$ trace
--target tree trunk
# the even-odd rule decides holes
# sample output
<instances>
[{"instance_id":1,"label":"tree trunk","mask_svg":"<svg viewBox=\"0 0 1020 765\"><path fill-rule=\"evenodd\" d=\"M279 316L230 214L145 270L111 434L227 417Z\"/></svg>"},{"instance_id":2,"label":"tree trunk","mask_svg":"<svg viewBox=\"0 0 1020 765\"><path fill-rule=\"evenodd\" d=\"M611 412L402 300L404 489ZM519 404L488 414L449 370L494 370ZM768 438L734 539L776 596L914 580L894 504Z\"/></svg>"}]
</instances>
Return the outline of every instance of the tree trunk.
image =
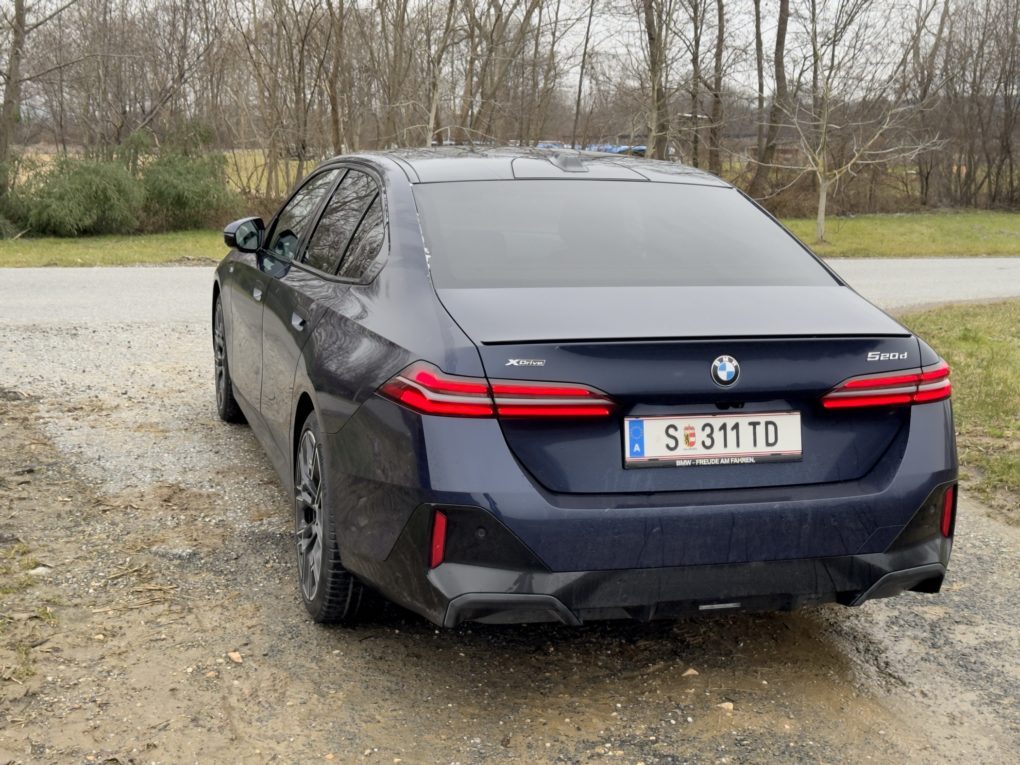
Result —
<instances>
[{"instance_id":1,"label":"tree trunk","mask_svg":"<svg viewBox=\"0 0 1020 765\"><path fill-rule=\"evenodd\" d=\"M754 0L754 19L755 55L757 82L757 103L756 110L757 132L756 152L755 159L760 160L764 151L765 135L765 125L764 66L764 61L762 31L761 0Z\"/></svg>"},{"instance_id":2,"label":"tree trunk","mask_svg":"<svg viewBox=\"0 0 1020 765\"><path fill-rule=\"evenodd\" d=\"M763 196L771 165L774 159L777 139L787 100L787 83L785 69L785 52L786 34L790 13L789 0L780 0L774 55L774 61L776 85L763 149L758 157L755 172L748 190L749 196L759 199Z\"/></svg>"},{"instance_id":3,"label":"tree trunk","mask_svg":"<svg viewBox=\"0 0 1020 765\"><path fill-rule=\"evenodd\" d=\"M818 183L818 199L816 221L816 243L823 243L825 240L825 223L827 196L830 181L823 172L816 175Z\"/></svg>"},{"instance_id":4,"label":"tree trunk","mask_svg":"<svg viewBox=\"0 0 1020 765\"><path fill-rule=\"evenodd\" d=\"M664 79L665 39L664 19L659 18L655 0L643 0L645 30L648 42L649 74L651 90L651 100L649 112L649 133L645 154L657 159L666 159L669 120L667 114Z\"/></svg>"},{"instance_id":5,"label":"tree trunk","mask_svg":"<svg viewBox=\"0 0 1020 765\"><path fill-rule=\"evenodd\" d=\"M571 139L571 144L572 148L578 148L577 141L577 135L585 73L589 46L591 29L595 0L590 0L588 10L588 14L581 59L572 130Z\"/></svg>"},{"instance_id":6,"label":"tree trunk","mask_svg":"<svg viewBox=\"0 0 1020 765\"><path fill-rule=\"evenodd\" d=\"M448 0L447 5L443 31L436 51L430 62L429 101L429 111L425 139L425 146L429 148L435 138L441 94L441 79L443 63L449 46L453 28L453 23L458 0Z\"/></svg>"},{"instance_id":7,"label":"tree trunk","mask_svg":"<svg viewBox=\"0 0 1020 765\"><path fill-rule=\"evenodd\" d=\"M700 5L701 0L691 3L691 17L693 30L692 34L691 55L692 74L691 103L690 111L691 115L692 144L691 163L694 167L700 167L700 127L699 129L701 70L700 49L703 18L702 9Z\"/></svg>"},{"instance_id":8,"label":"tree trunk","mask_svg":"<svg viewBox=\"0 0 1020 765\"><path fill-rule=\"evenodd\" d=\"M722 176L722 153L721 149L723 114L722 94L723 68L723 52L725 25L724 0L716 0L717 26L716 46L714 56L714 61L711 124L709 130L709 172L718 176Z\"/></svg>"},{"instance_id":9,"label":"tree trunk","mask_svg":"<svg viewBox=\"0 0 1020 765\"><path fill-rule=\"evenodd\" d=\"M5 85L3 102L0 106L0 197L6 194L11 184L11 149L19 117L21 86L21 64L27 32L25 0L14 0L13 27L11 33L11 43L8 55L7 77Z\"/></svg>"}]
</instances>

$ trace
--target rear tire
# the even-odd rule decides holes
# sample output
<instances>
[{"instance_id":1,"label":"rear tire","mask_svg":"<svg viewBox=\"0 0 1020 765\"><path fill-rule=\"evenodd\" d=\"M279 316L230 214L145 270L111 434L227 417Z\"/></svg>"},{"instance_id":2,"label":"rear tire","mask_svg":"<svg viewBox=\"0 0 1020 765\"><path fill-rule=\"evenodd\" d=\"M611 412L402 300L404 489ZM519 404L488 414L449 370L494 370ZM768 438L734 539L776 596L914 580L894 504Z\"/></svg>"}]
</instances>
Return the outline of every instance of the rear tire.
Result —
<instances>
[{"instance_id":1,"label":"rear tire","mask_svg":"<svg viewBox=\"0 0 1020 765\"><path fill-rule=\"evenodd\" d=\"M223 316L222 302L217 295L214 307L213 328L213 342L217 409L220 419L229 423L245 423L246 419L233 393L232 384L230 377L227 349L227 341Z\"/></svg>"},{"instance_id":2,"label":"rear tire","mask_svg":"<svg viewBox=\"0 0 1020 765\"><path fill-rule=\"evenodd\" d=\"M322 435L314 410L307 417L301 428L295 463L295 537L297 550L299 586L304 604L314 621L321 623L351 624L355 622L362 600L364 587L356 577L344 568L341 562L336 537L334 518L330 502L329 480L322 453Z\"/></svg>"}]
</instances>

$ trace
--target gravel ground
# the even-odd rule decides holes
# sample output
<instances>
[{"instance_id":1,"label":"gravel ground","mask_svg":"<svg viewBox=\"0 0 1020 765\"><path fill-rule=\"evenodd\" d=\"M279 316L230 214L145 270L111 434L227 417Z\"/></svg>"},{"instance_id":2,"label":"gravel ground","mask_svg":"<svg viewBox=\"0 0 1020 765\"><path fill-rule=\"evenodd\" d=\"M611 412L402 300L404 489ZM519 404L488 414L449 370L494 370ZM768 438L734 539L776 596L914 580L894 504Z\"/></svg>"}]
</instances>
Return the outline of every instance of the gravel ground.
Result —
<instances>
[{"instance_id":1,"label":"gravel ground","mask_svg":"<svg viewBox=\"0 0 1020 765\"><path fill-rule=\"evenodd\" d=\"M830 607L791 614L739 614L648 625L598 624L581 628L465 626L444 632L396 608L383 606L357 629L322 629L307 621L296 592L289 540L289 504L248 428L222 425L215 417L207 320L210 271L204 268L0 271L0 458L0 564L22 572L0 576L0 763L137 762L610 762L618 763L883 762L1012 762L1020 745L1020 638L1015 623L1020 590L1020 535L964 496L950 579L940 596L909 595L852 610ZM995 297L974 286L967 299ZM915 285L921 304L931 295Z\"/></svg>"}]
</instances>

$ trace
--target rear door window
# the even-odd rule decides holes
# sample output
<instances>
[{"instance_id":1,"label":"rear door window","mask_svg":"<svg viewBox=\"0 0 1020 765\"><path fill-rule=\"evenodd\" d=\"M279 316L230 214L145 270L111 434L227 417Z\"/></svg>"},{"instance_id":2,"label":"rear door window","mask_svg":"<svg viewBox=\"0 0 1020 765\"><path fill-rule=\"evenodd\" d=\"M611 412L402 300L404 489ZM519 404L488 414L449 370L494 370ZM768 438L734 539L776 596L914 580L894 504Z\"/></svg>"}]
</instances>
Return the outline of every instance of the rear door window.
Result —
<instances>
[{"instance_id":1,"label":"rear door window","mask_svg":"<svg viewBox=\"0 0 1020 765\"><path fill-rule=\"evenodd\" d=\"M377 259L385 237L385 226L381 195L377 194L361 221L348 246L338 273L341 277L359 281L364 277L369 266Z\"/></svg>"},{"instance_id":2,"label":"rear door window","mask_svg":"<svg viewBox=\"0 0 1020 765\"><path fill-rule=\"evenodd\" d=\"M310 239L304 255L304 263L329 274L335 274L358 224L366 210L378 193L377 183L368 175L356 170L350 170L339 185L326 207Z\"/></svg>"}]
</instances>

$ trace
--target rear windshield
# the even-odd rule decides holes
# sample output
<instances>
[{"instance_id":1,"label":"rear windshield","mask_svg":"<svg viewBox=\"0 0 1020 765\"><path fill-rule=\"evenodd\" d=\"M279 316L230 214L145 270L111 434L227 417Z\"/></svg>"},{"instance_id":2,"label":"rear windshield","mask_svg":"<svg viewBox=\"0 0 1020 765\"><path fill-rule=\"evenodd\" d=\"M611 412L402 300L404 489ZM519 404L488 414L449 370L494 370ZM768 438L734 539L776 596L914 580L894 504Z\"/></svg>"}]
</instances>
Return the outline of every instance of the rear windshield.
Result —
<instances>
[{"instance_id":1,"label":"rear windshield","mask_svg":"<svg viewBox=\"0 0 1020 765\"><path fill-rule=\"evenodd\" d=\"M835 279L777 224L733 188L648 182L561 180L426 183L414 187L435 285L439 288L631 286L832 285Z\"/></svg>"}]
</instances>

